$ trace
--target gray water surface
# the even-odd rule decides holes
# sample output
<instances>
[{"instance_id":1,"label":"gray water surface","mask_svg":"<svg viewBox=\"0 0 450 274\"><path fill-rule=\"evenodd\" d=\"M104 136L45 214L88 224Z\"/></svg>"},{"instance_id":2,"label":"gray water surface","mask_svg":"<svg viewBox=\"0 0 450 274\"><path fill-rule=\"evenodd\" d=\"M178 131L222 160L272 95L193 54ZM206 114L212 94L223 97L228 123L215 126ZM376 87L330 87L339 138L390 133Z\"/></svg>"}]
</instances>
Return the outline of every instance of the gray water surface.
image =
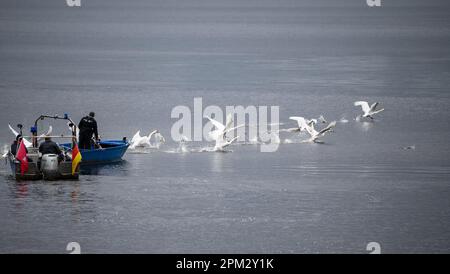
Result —
<instances>
[{"instance_id":1,"label":"gray water surface","mask_svg":"<svg viewBox=\"0 0 450 274\"><path fill-rule=\"evenodd\" d=\"M450 114L450 6L444 1L383 1L383 8L368 8L363 0L329 1L118 1L82 0L82 8L68 8L63 1L8 1L0 3L0 145L8 145L13 137L6 125L21 123L28 128L40 113L69 113L76 121L91 110L95 111L103 139L131 138L137 130L159 129L168 141L160 149L138 154L127 152L122 163L85 169L79 181L17 182L10 176L8 166L0 164L0 253L64 253L68 242L79 241L83 253L364 253L368 242L377 241L385 253L448 253L450 249L450 129L448 121ZM236 144L229 147L231 153L174 153L179 145L170 139L171 109L179 104L193 107L193 97L203 97L203 105L279 106L283 127L295 126L288 116L317 117L322 114L330 121L347 117L349 123L338 123L334 133L324 137L325 144L283 143L275 153L262 153L257 145ZM352 105L357 100L378 101L386 110L369 123L353 120L360 111ZM296 134L283 134L280 138L298 140ZM208 146L206 142L188 144L196 148ZM58 134L66 128L52 123ZM401 149L415 144L416 150Z\"/></svg>"}]
</instances>

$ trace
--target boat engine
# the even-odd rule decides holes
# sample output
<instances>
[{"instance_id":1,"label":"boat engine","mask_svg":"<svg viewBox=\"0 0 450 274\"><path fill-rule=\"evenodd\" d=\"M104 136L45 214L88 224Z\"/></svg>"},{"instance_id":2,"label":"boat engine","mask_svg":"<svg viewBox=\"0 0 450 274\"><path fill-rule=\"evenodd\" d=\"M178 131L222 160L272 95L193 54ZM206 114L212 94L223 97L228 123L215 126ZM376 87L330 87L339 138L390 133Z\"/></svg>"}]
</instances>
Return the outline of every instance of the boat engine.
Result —
<instances>
[{"instance_id":1,"label":"boat engine","mask_svg":"<svg viewBox=\"0 0 450 274\"><path fill-rule=\"evenodd\" d=\"M59 167L58 159L58 155L54 154L47 154L42 156L41 163L41 172L43 173L44 179L53 180L51 179L55 179L59 176L59 172L58 165Z\"/></svg>"}]
</instances>

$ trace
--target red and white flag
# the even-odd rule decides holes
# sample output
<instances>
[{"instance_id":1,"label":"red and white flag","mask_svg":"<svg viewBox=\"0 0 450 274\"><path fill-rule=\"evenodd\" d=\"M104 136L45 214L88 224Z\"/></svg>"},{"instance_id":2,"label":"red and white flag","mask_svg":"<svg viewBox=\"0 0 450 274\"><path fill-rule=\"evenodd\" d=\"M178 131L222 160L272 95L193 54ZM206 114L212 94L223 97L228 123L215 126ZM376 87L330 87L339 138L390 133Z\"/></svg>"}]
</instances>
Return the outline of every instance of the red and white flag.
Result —
<instances>
[{"instance_id":1,"label":"red and white flag","mask_svg":"<svg viewBox=\"0 0 450 274\"><path fill-rule=\"evenodd\" d=\"M24 175L25 172L28 171L28 164L27 153L25 145L23 141L24 140L21 140L18 151L16 155L16 159L21 162L21 175Z\"/></svg>"}]
</instances>

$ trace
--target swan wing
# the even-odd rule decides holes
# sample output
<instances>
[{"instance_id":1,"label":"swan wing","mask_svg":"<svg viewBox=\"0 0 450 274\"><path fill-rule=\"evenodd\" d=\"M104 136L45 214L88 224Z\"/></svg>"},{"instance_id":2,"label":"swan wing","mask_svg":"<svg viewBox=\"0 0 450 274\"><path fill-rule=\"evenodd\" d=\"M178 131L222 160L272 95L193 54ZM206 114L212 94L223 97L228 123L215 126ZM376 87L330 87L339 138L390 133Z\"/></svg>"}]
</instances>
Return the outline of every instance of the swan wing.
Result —
<instances>
[{"instance_id":1,"label":"swan wing","mask_svg":"<svg viewBox=\"0 0 450 274\"><path fill-rule=\"evenodd\" d=\"M305 118L303 117L291 116L293 117L289 117L289 119L297 121L299 128L304 128L308 126Z\"/></svg>"},{"instance_id":2,"label":"swan wing","mask_svg":"<svg viewBox=\"0 0 450 274\"><path fill-rule=\"evenodd\" d=\"M26 139L24 138L22 138L23 141L26 147L28 148L32 147L32 143Z\"/></svg>"},{"instance_id":3,"label":"swan wing","mask_svg":"<svg viewBox=\"0 0 450 274\"><path fill-rule=\"evenodd\" d=\"M9 124L8 123L9 128L16 137L20 134Z\"/></svg>"},{"instance_id":4,"label":"swan wing","mask_svg":"<svg viewBox=\"0 0 450 274\"><path fill-rule=\"evenodd\" d=\"M356 101L355 103L354 101L354 106L361 106L362 109L364 113L368 113L370 110L371 109L368 103L369 102L363 101Z\"/></svg>"},{"instance_id":5,"label":"swan wing","mask_svg":"<svg viewBox=\"0 0 450 274\"><path fill-rule=\"evenodd\" d=\"M309 126L313 127L315 123L316 125L317 123L317 119L306 120L305 118L305 120Z\"/></svg>"},{"instance_id":6,"label":"swan wing","mask_svg":"<svg viewBox=\"0 0 450 274\"><path fill-rule=\"evenodd\" d=\"M320 135L325 133L329 131L335 127L336 125L336 121L331 122L327 127L326 127L319 131L321 132L317 133Z\"/></svg>"},{"instance_id":7,"label":"swan wing","mask_svg":"<svg viewBox=\"0 0 450 274\"><path fill-rule=\"evenodd\" d=\"M135 143L142 138L140 135L140 130L138 130L132 138L131 142L132 144Z\"/></svg>"},{"instance_id":8,"label":"swan wing","mask_svg":"<svg viewBox=\"0 0 450 274\"><path fill-rule=\"evenodd\" d=\"M373 115L381 112L384 111L384 108L380 109L376 111L373 111L371 114Z\"/></svg>"},{"instance_id":9,"label":"swan wing","mask_svg":"<svg viewBox=\"0 0 450 274\"><path fill-rule=\"evenodd\" d=\"M233 131L237 129L245 126L245 124L242 124L235 127L229 128L224 132L227 133L231 131Z\"/></svg>"},{"instance_id":10,"label":"swan wing","mask_svg":"<svg viewBox=\"0 0 450 274\"><path fill-rule=\"evenodd\" d=\"M276 132L294 132L299 131L299 130L298 126L297 128L290 128L284 129L280 129L277 131L273 131Z\"/></svg>"},{"instance_id":11,"label":"swan wing","mask_svg":"<svg viewBox=\"0 0 450 274\"><path fill-rule=\"evenodd\" d=\"M49 136L52 132L53 131L53 127L50 125L48 131L46 132L48 133L42 134L38 137L38 141L42 139L43 138L45 138L45 136Z\"/></svg>"},{"instance_id":12,"label":"swan wing","mask_svg":"<svg viewBox=\"0 0 450 274\"><path fill-rule=\"evenodd\" d=\"M158 132L158 130L154 130L150 132L147 138L150 140L153 135Z\"/></svg>"},{"instance_id":13,"label":"swan wing","mask_svg":"<svg viewBox=\"0 0 450 274\"><path fill-rule=\"evenodd\" d=\"M227 129L231 128L231 127L233 124L233 117L231 113L227 115L226 119L225 128Z\"/></svg>"},{"instance_id":14,"label":"swan wing","mask_svg":"<svg viewBox=\"0 0 450 274\"><path fill-rule=\"evenodd\" d=\"M375 111L376 107L378 106L379 102L377 102L373 103L370 107L370 111Z\"/></svg>"},{"instance_id":15,"label":"swan wing","mask_svg":"<svg viewBox=\"0 0 450 274\"><path fill-rule=\"evenodd\" d=\"M206 118L220 131L224 131L225 127L222 123L219 122L214 119L211 118L207 116L204 117Z\"/></svg>"}]
</instances>

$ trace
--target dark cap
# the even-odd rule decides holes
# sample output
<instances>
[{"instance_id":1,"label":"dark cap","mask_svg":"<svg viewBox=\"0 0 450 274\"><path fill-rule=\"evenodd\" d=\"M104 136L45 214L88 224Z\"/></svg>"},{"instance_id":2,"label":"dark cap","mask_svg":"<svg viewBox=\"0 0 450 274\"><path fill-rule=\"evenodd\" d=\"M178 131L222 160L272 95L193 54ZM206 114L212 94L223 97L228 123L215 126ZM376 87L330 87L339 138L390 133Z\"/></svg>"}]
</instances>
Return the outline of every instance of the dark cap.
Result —
<instances>
[{"instance_id":1,"label":"dark cap","mask_svg":"<svg viewBox=\"0 0 450 274\"><path fill-rule=\"evenodd\" d=\"M89 115L91 117L95 117L95 112L90 112Z\"/></svg>"}]
</instances>

